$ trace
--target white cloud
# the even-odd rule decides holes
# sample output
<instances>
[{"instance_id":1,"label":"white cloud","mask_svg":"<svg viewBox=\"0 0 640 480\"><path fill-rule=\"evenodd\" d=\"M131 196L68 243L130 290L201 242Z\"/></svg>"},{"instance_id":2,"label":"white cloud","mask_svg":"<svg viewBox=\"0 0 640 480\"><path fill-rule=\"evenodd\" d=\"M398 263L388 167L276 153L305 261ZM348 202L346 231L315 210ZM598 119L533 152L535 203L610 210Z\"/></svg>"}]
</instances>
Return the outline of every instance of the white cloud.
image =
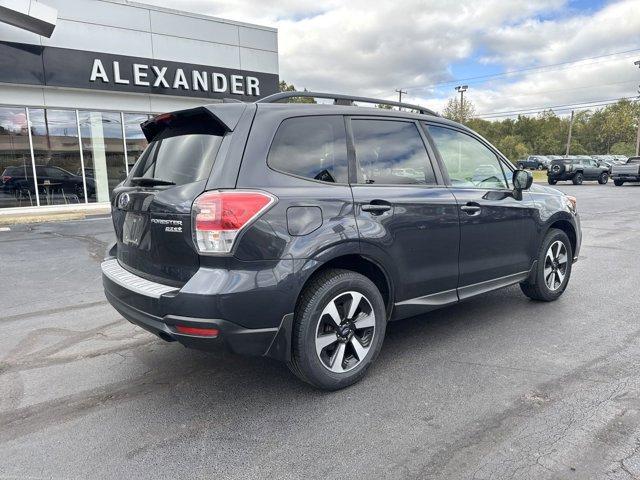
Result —
<instances>
[{"instance_id":1,"label":"white cloud","mask_svg":"<svg viewBox=\"0 0 640 480\"><path fill-rule=\"evenodd\" d=\"M307 0L296 1L224 0L215 2L203 0L146 0L152 3L229 18L274 26L279 29L280 77L300 88L394 98L394 88L402 87L409 90L409 98L426 104L433 108L441 108L449 94L426 90L417 87L452 80L451 64L462 64L483 51L482 62L509 70L570 61L640 47L640 0L621 0L607 5L594 13L577 13L568 9L567 0L497 0L452 2L448 0L389 2L376 2L363 0L314 2ZM634 70L629 55L623 57L586 61L568 68L544 72L536 71L517 77L488 79L482 83L470 82L468 97L476 103L478 112L491 112L621 97L635 93L633 77L640 79L640 72Z\"/></svg>"}]
</instances>

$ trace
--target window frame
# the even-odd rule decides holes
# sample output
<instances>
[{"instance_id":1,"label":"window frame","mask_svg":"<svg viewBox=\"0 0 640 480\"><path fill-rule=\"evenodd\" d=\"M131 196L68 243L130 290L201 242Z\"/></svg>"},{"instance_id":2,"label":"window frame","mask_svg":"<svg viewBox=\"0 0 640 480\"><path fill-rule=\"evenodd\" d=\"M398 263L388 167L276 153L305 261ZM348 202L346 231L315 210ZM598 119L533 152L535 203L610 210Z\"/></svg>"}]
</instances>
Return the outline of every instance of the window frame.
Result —
<instances>
[{"instance_id":1,"label":"window frame","mask_svg":"<svg viewBox=\"0 0 640 480\"><path fill-rule=\"evenodd\" d=\"M265 164L269 170L294 178L306 181L317 183L324 185L345 186L349 186L350 184L349 180L351 177L351 168L349 156L349 133L345 123L345 146L347 174L347 182L329 182L307 177L278 169L272 166L269 161L269 156L272 150L278 131L286 121L294 119L325 117L333 117L342 118L344 123L345 114L333 113L325 114L317 113L315 114L293 115L282 118L273 132L266 151Z\"/></svg>"},{"instance_id":2,"label":"window frame","mask_svg":"<svg viewBox=\"0 0 640 480\"><path fill-rule=\"evenodd\" d=\"M404 117L367 115L355 115L344 115L347 132L349 175L349 185L354 186L379 187L420 188L441 188L446 185L446 181L442 173L441 168L436 156L429 138L421 125L421 121ZM355 147L355 140L352 125L352 120L365 120L386 121L410 123L414 124L420 136L427 155L427 160L434 173L435 180L435 184L388 184L376 183L370 184L362 183L358 183L357 176L357 161Z\"/></svg>"},{"instance_id":3,"label":"window frame","mask_svg":"<svg viewBox=\"0 0 640 480\"><path fill-rule=\"evenodd\" d=\"M516 169L506 157L481 136L470 130L463 129L456 126L431 120L424 120L420 122L434 150L437 159L441 167L446 180L445 181L446 186L452 188L463 188L466 190L470 190L512 191L513 173ZM457 187L453 186L443 159L428 129L429 126L443 128L455 131L458 133L464 134L479 142L495 155L499 165L505 178L507 188L469 187ZM508 177L507 173L511 173L511 178Z\"/></svg>"}]
</instances>

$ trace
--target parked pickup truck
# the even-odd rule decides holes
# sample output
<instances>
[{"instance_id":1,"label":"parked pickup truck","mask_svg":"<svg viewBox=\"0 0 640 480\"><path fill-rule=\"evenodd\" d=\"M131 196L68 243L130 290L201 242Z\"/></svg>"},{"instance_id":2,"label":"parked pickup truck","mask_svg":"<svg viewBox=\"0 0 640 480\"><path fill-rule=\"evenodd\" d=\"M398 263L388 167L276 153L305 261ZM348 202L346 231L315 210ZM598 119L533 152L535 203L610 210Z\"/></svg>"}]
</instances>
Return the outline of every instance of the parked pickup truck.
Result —
<instances>
[{"instance_id":1,"label":"parked pickup truck","mask_svg":"<svg viewBox=\"0 0 640 480\"><path fill-rule=\"evenodd\" d=\"M614 181L614 185L621 186L626 182L640 182L640 157L631 157L625 164L619 165L613 165L611 174Z\"/></svg>"}]
</instances>

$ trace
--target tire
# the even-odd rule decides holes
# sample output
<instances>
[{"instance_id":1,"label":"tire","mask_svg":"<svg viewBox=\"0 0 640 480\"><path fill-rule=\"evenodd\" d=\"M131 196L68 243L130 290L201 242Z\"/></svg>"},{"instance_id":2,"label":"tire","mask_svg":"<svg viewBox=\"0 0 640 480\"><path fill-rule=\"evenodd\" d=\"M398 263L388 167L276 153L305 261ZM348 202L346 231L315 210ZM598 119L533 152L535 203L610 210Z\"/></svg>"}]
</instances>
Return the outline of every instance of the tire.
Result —
<instances>
[{"instance_id":1,"label":"tire","mask_svg":"<svg viewBox=\"0 0 640 480\"><path fill-rule=\"evenodd\" d=\"M583 183L584 177L582 173L580 172L578 172L573 176L572 181L574 185L580 185Z\"/></svg>"},{"instance_id":2,"label":"tire","mask_svg":"<svg viewBox=\"0 0 640 480\"><path fill-rule=\"evenodd\" d=\"M538 170L540 171L544 169L544 166L541 164L540 163L537 167L537 171Z\"/></svg>"},{"instance_id":3,"label":"tire","mask_svg":"<svg viewBox=\"0 0 640 480\"><path fill-rule=\"evenodd\" d=\"M602 172L598 178L598 183L602 185L607 184L609 179L609 176L607 172Z\"/></svg>"},{"instance_id":4,"label":"tire","mask_svg":"<svg viewBox=\"0 0 640 480\"><path fill-rule=\"evenodd\" d=\"M533 300L548 302L553 301L560 297L566 289L571 275L573 254L571 244L566 233L558 229L550 229L546 235L538 251L538 254L535 274L531 280L520 284L521 290L525 295ZM549 256L554 257L556 250L559 254L558 256L561 261L563 251L566 257L564 262L551 263ZM556 246L561 249L555 250ZM563 248L558 245L562 244Z\"/></svg>"},{"instance_id":5,"label":"tire","mask_svg":"<svg viewBox=\"0 0 640 480\"><path fill-rule=\"evenodd\" d=\"M557 180L555 179L548 178L548 184L552 185L556 185L557 184Z\"/></svg>"},{"instance_id":6,"label":"tire","mask_svg":"<svg viewBox=\"0 0 640 480\"><path fill-rule=\"evenodd\" d=\"M360 274L349 270L333 269L319 273L302 292L295 313L292 341L292 358L288 365L291 371L302 380L320 389L327 390L338 390L356 383L366 374L367 370L379 354L384 338L386 326L386 309L381 293L372 281ZM331 315L332 306L340 321L340 329L334 321L335 315ZM355 296L359 302L355 311L350 308ZM363 357L359 359L358 350ZM354 317L361 319L353 322ZM340 364L335 364L340 359Z\"/></svg>"},{"instance_id":7,"label":"tire","mask_svg":"<svg viewBox=\"0 0 640 480\"><path fill-rule=\"evenodd\" d=\"M617 186L622 186L624 183L624 181L616 179L614 179L614 185Z\"/></svg>"}]
</instances>

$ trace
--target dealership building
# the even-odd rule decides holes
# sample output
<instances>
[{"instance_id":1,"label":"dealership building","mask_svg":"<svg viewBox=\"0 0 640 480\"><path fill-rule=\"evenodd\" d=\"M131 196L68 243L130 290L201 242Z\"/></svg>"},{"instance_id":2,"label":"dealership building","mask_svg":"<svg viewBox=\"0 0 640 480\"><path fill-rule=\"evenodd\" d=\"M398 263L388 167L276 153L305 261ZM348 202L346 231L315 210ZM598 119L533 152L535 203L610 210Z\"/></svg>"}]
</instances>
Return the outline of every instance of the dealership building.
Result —
<instances>
[{"instance_id":1,"label":"dealership building","mask_svg":"<svg viewBox=\"0 0 640 480\"><path fill-rule=\"evenodd\" d=\"M108 202L111 189L123 180L146 144L139 124L151 116L168 111L221 101L225 98L252 101L278 91L278 56L277 33L276 29L120 0L0 0L0 212L15 212L7 209L36 208L46 211Z\"/></svg>"}]
</instances>

